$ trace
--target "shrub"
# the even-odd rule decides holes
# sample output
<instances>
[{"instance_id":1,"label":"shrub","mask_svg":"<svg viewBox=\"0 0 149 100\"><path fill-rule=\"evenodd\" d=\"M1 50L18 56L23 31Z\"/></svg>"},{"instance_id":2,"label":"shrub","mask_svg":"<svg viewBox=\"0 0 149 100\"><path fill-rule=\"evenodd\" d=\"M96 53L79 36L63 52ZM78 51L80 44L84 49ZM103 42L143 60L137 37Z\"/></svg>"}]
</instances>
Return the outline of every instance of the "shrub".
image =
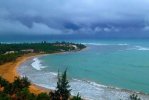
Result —
<instances>
[{"instance_id":1,"label":"shrub","mask_svg":"<svg viewBox=\"0 0 149 100\"><path fill-rule=\"evenodd\" d=\"M0 92L0 100L10 100L9 96L6 94L2 92Z\"/></svg>"},{"instance_id":2,"label":"shrub","mask_svg":"<svg viewBox=\"0 0 149 100\"><path fill-rule=\"evenodd\" d=\"M82 97L80 96L78 92L77 96L72 96L74 97L70 100L84 100L80 98Z\"/></svg>"},{"instance_id":3,"label":"shrub","mask_svg":"<svg viewBox=\"0 0 149 100\"><path fill-rule=\"evenodd\" d=\"M13 91L12 84L10 83L4 87L4 91L3 92L7 94L12 95L13 93Z\"/></svg>"},{"instance_id":4,"label":"shrub","mask_svg":"<svg viewBox=\"0 0 149 100\"><path fill-rule=\"evenodd\" d=\"M50 100L50 96L45 93L41 93L38 95L36 100Z\"/></svg>"},{"instance_id":5,"label":"shrub","mask_svg":"<svg viewBox=\"0 0 149 100\"><path fill-rule=\"evenodd\" d=\"M29 87L31 83L29 81L27 77L23 77L23 78L16 77L15 81L12 83L12 88L14 92L14 93L18 93L17 92L22 90L24 88L28 88Z\"/></svg>"},{"instance_id":6,"label":"shrub","mask_svg":"<svg viewBox=\"0 0 149 100\"><path fill-rule=\"evenodd\" d=\"M6 86L10 83L4 79L0 76L0 83L1 87L5 87Z\"/></svg>"},{"instance_id":7,"label":"shrub","mask_svg":"<svg viewBox=\"0 0 149 100\"><path fill-rule=\"evenodd\" d=\"M137 96L139 95L132 94L131 96L130 94L130 99L133 100L142 100Z\"/></svg>"},{"instance_id":8,"label":"shrub","mask_svg":"<svg viewBox=\"0 0 149 100\"><path fill-rule=\"evenodd\" d=\"M36 100L36 96L34 94L30 93L31 92L27 89L29 88L23 88L22 90L18 92L16 96L17 100Z\"/></svg>"}]
</instances>

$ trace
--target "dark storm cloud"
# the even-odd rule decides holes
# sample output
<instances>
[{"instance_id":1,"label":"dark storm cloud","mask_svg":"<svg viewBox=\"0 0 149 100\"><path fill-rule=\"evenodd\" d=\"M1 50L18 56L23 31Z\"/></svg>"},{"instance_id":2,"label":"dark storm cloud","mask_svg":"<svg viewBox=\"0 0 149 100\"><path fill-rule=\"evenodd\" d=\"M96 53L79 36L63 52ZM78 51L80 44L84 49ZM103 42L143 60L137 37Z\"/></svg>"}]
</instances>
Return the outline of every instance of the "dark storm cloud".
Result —
<instances>
[{"instance_id":1,"label":"dark storm cloud","mask_svg":"<svg viewBox=\"0 0 149 100\"><path fill-rule=\"evenodd\" d=\"M82 34L90 34L111 33L116 33L139 32L148 32L149 30L149 1L147 0L1 0L0 3L0 34L4 33L11 34L9 33L30 34Z\"/></svg>"}]
</instances>

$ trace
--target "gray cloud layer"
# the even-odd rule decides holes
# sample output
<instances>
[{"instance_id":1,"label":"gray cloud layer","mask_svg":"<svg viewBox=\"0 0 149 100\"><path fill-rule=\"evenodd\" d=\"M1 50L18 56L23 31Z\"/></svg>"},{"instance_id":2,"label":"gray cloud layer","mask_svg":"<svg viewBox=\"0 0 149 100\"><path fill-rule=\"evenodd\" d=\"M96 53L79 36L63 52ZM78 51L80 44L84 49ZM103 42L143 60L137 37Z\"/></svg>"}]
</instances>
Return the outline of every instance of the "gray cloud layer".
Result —
<instances>
[{"instance_id":1,"label":"gray cloud layer","mask_svg":"<svg viewBox=\"0 0 149 100\"><path fill-rule=\"evenodd\" d=\"M11 34L9 33L28 34L97 34L111 32L109 33L131 32L148 32L149 30L149 0L0 0L0 34L4 33Z\"/></svg>"}]
</instances>

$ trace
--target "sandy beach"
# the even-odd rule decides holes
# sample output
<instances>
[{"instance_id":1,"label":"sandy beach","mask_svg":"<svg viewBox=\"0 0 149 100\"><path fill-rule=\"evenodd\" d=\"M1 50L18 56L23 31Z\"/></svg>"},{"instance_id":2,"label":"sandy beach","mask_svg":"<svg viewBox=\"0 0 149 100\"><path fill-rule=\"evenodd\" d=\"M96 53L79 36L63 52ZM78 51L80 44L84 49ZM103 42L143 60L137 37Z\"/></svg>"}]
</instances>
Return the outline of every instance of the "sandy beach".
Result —
<instances>
[{"instance_id":1,"label":"sandy beach","mask_svg":"<svg viewBox=\"0 0 149 100\"><path fill-rule=\"evenodd\" d=\"M6 63L2 65L0 65L0 75L4 78L10 82L13 82L15 78L15 77L19 77L19 75L17 71L17 69L19 66L21 64L25 61L33 57L38 56L43 54L37 54L31 53L33 54L26 54L18 58L14 61ZM35 84L31 84L30 88L29 88L31 93L39 94L39 93L43 92L47 92L47 94L50 90L44 88L36 85Z\"/></svg>"}]
</instances>

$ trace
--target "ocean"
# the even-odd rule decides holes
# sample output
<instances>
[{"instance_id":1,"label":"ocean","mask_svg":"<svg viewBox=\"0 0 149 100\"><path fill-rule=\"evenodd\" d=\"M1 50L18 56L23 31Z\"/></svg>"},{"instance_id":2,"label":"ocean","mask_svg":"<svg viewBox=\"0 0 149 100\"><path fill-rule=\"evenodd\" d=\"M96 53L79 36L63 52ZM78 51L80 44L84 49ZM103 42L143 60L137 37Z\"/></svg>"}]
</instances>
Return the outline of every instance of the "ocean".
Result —
<instances>
[{"instance_id":1,"label":"ocean","mask_svg":"<svg viewBox=\"0 0 149 100\"><path fill-rule=\"evenodd\" d=\"M52 89L55 89L57 80L57 74L58 70L62 73L67 67L68 73L68 77L72 90L72 94L75 95L79 92L82 97L91 100L118 100L120 99L124 100L128 100L130 94L134 93L134 91L144 100L149 100L149 86L149 77L148 79L149 73L149 40L127 40L95 40L89 41L91 40L72 41L72 42L83 43L88 47L83 50L75 52L68 52L57 54L51 54L32 58L25 62L19 67L18 71L22 76L26 76L34 83L41 86Z\"/></svg>"}]
</instances>

